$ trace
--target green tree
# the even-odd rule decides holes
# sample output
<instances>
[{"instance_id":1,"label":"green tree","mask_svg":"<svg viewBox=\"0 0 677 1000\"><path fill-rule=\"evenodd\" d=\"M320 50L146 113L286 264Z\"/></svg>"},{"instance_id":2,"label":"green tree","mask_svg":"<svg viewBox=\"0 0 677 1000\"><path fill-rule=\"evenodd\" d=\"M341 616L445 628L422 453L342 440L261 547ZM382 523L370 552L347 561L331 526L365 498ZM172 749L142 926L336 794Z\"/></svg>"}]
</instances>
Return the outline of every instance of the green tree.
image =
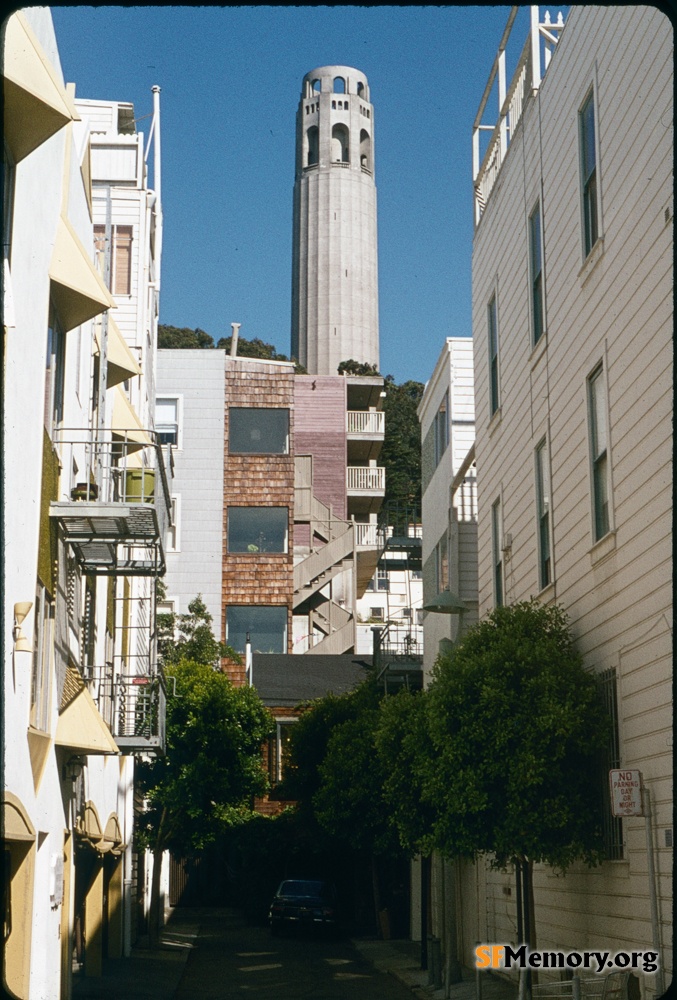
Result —
<instances>
[{"instance_id":1,"label":"green tree","mask_svg":"<svg viewBox=\"0 0 677 1000\"><path fill-rule=\"evenodd\" d=\"M530 903L524 925L534 908L530 874L536 861L564 870L578 858L592 865L603 859L597 783L590 779L607 735L607 721L593 676L584 670L570 633L565 613L558 606L542 606L533 601L494 609L488 617L471 629L448 655L438 660L427 696L428 723L435 763L424 784L423 799L436 809L433 839L443 854L452 857L493 854L495 866L504 868L511 862L523 871Z\"/></svg>"},{"instance_id":2,"label":"green tree","mask_svg":"<svg viewBox=\"0 0 677 1000\"><path fill-rule=\"evenodd\" d=\"M222 657L240 659L231 648L220 642L214 637L212 629L212 618L200 594L188 605L188 614L161 614L157 616L158 632L158 652L165 670L171 665L182 660L190 660L215 666Z\"/></svg>"},{"instance_id":3,"label":"green tree","mask_svg":"<svg viewBox=\"0 0 677 1000\"><path fill-rule=\"evenodd\" d=\"M185 640L178 641L184 653L176 658L165 653L165 667L168 677L165 755L141 762L136 770L139 786L148 802L148 809L139 818L136 834L138 844L152 849L154 858L149 927L152 946L157 944L159 925L160 871L163 852L168 849L190 856L200 851L230 825L244 821L251 813L251 798L266 791L267 781L262 762L261 745L275 730L272 717L252 687L233 687L227 676L213 666L212 655L221 645L204 633L206 615L195 615L198 623ZM190 659L184 654L187 649L204 660Z\"/></svg>"},{"instance_id":4,"label":"green tree","mask_svg":"<svg viewBox=\"0 0 677 1000\"><path fill-rule=\"evenodd\" d=\"M211 336L199 328L194 329L188 328L178 328L170 325L158 324L158 348L163 349L208 349L214 347L214 342Z\"/></svg>"},{"instance_id":5,"label":"green tree","mask_svg":"<svg viewBox=\"0 0 677 1000\"><path fill-rule=\"evenodd\" d=\"M348 359L340 363L337 370L337 374L345 374L363 376L379 376L378 366L363 362L359 362L353 359Z\"/></svg>"},{"instance_id":6,"label":"green tree","mask_svg":"<svg viewBox=\"0 0 677 1000\"><path fill-rule=\"evenodd\" d=\"M392 376L387 376L385 382L386 393L384 406L385 422L385 436L379 460L386 470L386 491L384 499L384 508L412 508L420 510L421 500L421 440L417 409L424 391L424 384L409 380L397 386Z\"/></svg>"}]
</instances>

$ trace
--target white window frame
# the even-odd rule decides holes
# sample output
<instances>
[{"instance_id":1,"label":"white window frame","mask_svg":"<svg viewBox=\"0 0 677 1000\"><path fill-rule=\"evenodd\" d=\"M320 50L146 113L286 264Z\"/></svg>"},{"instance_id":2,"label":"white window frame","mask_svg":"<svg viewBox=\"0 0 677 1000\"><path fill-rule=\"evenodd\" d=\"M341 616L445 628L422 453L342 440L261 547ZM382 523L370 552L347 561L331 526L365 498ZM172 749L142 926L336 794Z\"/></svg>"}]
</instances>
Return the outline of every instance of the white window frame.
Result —
<instances>
[{"instance_id":1,"label":"white window frame","mask_svg":"<svg viewBox=\"0 0 677 1000\"><path fill-rule=\"evenodd\" d=\"M176 553L181 551L181 494L171 494L171 504L172 524L168 525L167 530L166 551L169 553Z\"/></svg>"},{"instance_id":2,"label":"white window frame","mask_svg":"<svg viewBox=\"0 0 677 1000\"><path fill-rule=\"evenodd\" d=\"M275 718L276 727L275 736L273 737L274 743L274 760L270 769L271 784L275 785L281 782L284 776L283 759L282 729L286 729L290 727L298 721L298 717L287 716Z\"/></svg>"},{"instance_id":3,"label":"white window frame","mask_svg":"<svg viewBox=\"0 0 677 1000\"><path fill-rule=\"evenodd\" d=\"M581 227L581 245L583 262L588 260L603 236L599 130L599 111L597 97L598 91L596 73L588 81L583 97L579 105L577 115L577 134L579 165L579 183ZM585 177L584 154L584 122L583 113L590 100L592 104L594 120L594 146L595 164L594 168L595 204L595 217L596 227L595 238L591 240L588 247L586 219L586 190L590 179Z\"/></svg>"},{"instance_id":4,"label":"white window frame","mask_svg":"<svg viewBox=\"0 0 677 1000\"><path fill-rule=\"evenodd\" d=\"M530 313L532 328L532 346L534 347L546 336L545 303L544 248L542 202L539 196L528 218L529 270L529 291ZM537 273L535 256L536 243L534 239L534 220L538 216L538 258L539 268ZM539 286L538 295L540 299L540 306L537 302L537 281ZM538 316L540 312L540 333L538 329Z\"/></svg>"},{"instance_id":5,"label":"white window frame","mask_svg":"<svg viewBox=\"0 0 677 1000\"><path fill-rule=\"evenodd\" d=\"M602 359L595 366L587 378L588 430L590 463L589 467L591 508L591 530L594 545L612 532L614 527L612 495L610 427L606 360ZM600 448L598 414L604 418L604 446ZM601 520L602 511L599 504L606 500L606 521ZM596 393L596 385L602 386L603 399L598 400ZM600 474L603 478L604 497L600 488ZM603 463L604 470L601 475L599 470Z\"/></svg>"},{"instance_id":6,"label":"white window frame","mask_svg":"<svg viewBox=\"0 0 677 1000\"><path fill-rule=\"evenodd\" d=\"M487 303L487 333L488 355L488 381L490 412L490 419L494 417L496 413L500 411L501 403L500 380L500 351L498 309L498 290L494 287ZM494 387L494 363L496 373Z\"/></svg>"},{"instance_id":7,"label":"white window frame","mask_svg":"<svg viewBox=\"0 0 677 1000\"><path fill-rule=\"evenodd\" d=\"M495 500L491 508L492 538L492 588L495 607L505 605L505 578L503 534L502 499L500 495Z\"/></svg>"},{"instance_id":8,"label":"white window frame","mask_svg":"<svg viewBox=\"0 0 677 1000\"><path fill-rule=\"evenodd\" d=\"M450 398L449 389L447 389L435 415L433 424L434 430L435 462L435 467L438 466L449 445L450 439Z\"/></svg>"},{"instance_id":9,"label":"white window frame","mask_svg":"<svg viewBox=\"0 0 677 1000\"><path fill-rule=\"evenodd\" d=\"M547 436L536 446L534 453L535 471L535 487L538 567L538 578L540 591L554 582L554 569L552 535L552 493L551 468Z\"/></svg>"},{"instance_id":10,"label":"white window frame","mask_svg":"<svg viewBox=\"0 0 677 1000\"><path fill-rule=\"evenodd\" d=\"M155 398L155 414L157 414L157 407L159 402L176 401L176 422L177 426L176 437L176 443L170 445L177 451L183 450L183 394L171 393L158 393ZM161 433L160 428L170 426L167 424L158 423L156 415L155 418L155 433Z\"/></svg>"}]
</instances>

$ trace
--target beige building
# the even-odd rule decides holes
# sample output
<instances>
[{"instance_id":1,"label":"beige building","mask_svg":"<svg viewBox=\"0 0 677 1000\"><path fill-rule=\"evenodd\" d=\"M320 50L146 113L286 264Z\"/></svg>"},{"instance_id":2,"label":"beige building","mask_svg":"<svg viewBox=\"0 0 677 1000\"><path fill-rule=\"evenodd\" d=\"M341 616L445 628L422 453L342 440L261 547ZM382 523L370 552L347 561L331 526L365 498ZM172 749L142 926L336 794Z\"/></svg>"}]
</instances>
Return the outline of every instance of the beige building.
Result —
<instances>
[{"instance_id":1,"label":"beige building","mask_svg":"<svg viewBox=\"0 0 677 1000\"><path fill-rule=\"evenodd\" d=\"M659 950L663 969L656 975L637 972L643 997L654 996L671 979L673 818L671 505L673 314L673 34L667 18L653 7L572 7L564 26L532 9L531 31L514 74L505 73L505 35L494 67L501 106L493 117L485 97L475 122L473 292L478 502L479 612L531 598L563 606L587 668L597 675L615 727L605 764L591 779L599 783L607 859L597 870L576 866L562 878L543 866L535 872L535 913L539 949ZM470 963L475 942L516 942L514 876L493 874L480 865L462 873L463 960ZM645 790L645 815L614 818L610 808L607 774L611 767L640 770Z\"/></svg>"}]
</instances>

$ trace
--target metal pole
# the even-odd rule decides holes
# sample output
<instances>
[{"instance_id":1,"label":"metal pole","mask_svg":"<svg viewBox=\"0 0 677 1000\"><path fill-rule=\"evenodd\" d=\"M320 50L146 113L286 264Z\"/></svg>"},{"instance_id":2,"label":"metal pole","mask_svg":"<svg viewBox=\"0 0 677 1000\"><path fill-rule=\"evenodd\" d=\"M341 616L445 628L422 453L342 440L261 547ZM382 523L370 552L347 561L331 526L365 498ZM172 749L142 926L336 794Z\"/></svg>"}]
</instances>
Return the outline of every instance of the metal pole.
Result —
<instances>
[{"instance_id":1,"label":"metal pole","mask_svg":"<svg viewBox=\"0 0 677 1000\"><path fill-rule=\"evenodd\" d=\"M651 818L651 801L649 786L643 785L642 790L646 838L650 906L651 914L652 934L653 946L658 955L658 968L655 975L656 993L659 998L664 992L664 985L661 955L659 914L656 887L655 864Z\"/></svg>"}]
</instances>

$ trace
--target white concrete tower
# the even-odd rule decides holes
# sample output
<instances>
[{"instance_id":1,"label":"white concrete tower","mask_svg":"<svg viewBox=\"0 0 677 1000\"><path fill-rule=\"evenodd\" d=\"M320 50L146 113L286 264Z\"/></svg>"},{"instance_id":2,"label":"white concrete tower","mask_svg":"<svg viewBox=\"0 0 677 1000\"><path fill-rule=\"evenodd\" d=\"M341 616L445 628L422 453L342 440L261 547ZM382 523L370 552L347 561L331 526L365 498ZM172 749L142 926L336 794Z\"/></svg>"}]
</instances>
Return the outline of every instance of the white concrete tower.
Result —
<instances>
[{"instance_id":1,"label":"white concrete tower","mask_svg":"<svg viewBox=\"0 0 677 1000\"><path fill-rule=\"evenodd\" d=\"M374 178L374 114L366 76L355 68L334 65L317 68L304 77L297 116L294 203L292 306L292 353L312 374L335 375L340 361L351 359L379 366L376 194Z\"/></svg>"}]
</instances>

